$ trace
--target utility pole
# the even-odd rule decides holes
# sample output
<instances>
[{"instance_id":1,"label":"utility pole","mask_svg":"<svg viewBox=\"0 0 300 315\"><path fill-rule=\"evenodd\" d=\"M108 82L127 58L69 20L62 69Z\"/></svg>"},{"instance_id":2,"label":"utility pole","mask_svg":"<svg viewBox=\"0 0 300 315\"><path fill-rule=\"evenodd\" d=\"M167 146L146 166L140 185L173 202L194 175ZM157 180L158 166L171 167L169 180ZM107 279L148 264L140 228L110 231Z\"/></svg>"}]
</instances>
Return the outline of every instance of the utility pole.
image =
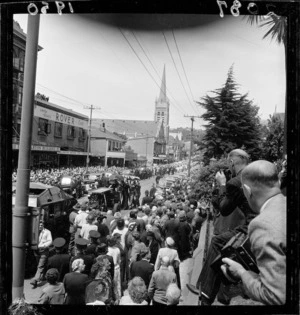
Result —
<instances>
[{"instance_id":1,"label":"utility pole","mask_svg":"<svg viewBox=\"0 0 300 315\"><path fill-rule=\"evenodd\" d=\"M13 280L12 293L13 299L23 297L24 285L25 261L25 245L27 228L28 198L30 178L30 159L31 151L32 129L36 75L39 29L40 19L40 15L28 15L28 26L25 59L24 80L21 122L20 142L18 162L15 207L13 213Z\"/></svg>"},{"instance_id":2,"label":"utility pole","mask_svg":"<svg viewBox=\"0 0 300 315\"><path fill-rule=\"evenodd\" d=\"M193 144L193 127L194 119L197 118L202 118L199 116L192 116L184 115L184 117L192 118L191 119L191 135L190 150L188 166L188 177L190 177L191 163L191 159Z\"/></svg>"},{"instance_id":3,"label":"utility pole","mask_svg":"<svg viewBox=\"0 0 300 315\"><path fill-rule=\"evenodd\" d=\"M91 129L92 115L92 111L95 109L102 109L99 107L95 107L92 105L90 106L84 106L84 109L90 109L89 125L88 140L87 159L86 157L86 172L88 172L89 163L90 157L91 138Z\"/></svg>"}]
</instances>

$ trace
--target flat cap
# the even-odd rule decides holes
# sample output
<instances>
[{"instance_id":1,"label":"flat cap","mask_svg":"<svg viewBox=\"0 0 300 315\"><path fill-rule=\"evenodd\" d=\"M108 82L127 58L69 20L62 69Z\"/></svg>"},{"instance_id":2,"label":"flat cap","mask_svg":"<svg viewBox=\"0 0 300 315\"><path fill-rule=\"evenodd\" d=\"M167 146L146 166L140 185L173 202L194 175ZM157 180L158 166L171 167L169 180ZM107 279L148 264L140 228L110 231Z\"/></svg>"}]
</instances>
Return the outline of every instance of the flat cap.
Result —
<instances>
[{"instance_id":1,"label":"flat cap","mask_svg":"<svg viewBox=\"0 0 300 315\"><path fill-rule=\"evenodd\" d=\"M56 238L53 242L54 247L57 248L61 248L66 244L66 240L64 238L58 237L60 238Z\"/></svg>"},{"instance_id":2,"label":"flat cap","mask_svg":"<svg viewBox=\"0 0 300 315\"><path fill-rule=\"evenodd\" d=\"M75 241L76 246L80 247L84 247L88 245L89 241L83 238L77 238Z\"/></svg>"},{"instance_id":3,"label":"flat cap","mask_svg":"<svg viewBox=\"0 0 300 315\"><path fill-rule=\"evenodd\" d=\"M92 230L90 231L89 232L89 236L92 238L100 238L100 233L98 231Z\"/></svg>"}]
</instances>

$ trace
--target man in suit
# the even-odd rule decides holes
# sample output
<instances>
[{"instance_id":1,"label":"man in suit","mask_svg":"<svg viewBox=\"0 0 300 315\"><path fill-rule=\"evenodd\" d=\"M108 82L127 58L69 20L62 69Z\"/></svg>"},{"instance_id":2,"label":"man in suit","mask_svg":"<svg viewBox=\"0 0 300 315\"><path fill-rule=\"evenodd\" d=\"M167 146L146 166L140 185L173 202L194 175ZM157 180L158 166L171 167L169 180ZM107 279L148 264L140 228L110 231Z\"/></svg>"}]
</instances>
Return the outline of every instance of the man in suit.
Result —
<instances>
[{"instance_id":1,"label":"man in suit","mask_svg":"<svg viewBox=\"0 0 300 315\"><path fill-rule=\"evenodd\" d=\"M153 265L149 263L150 257L150 252L148 248L144 248L140 253L140 256L141 260L133 262L130 266L130 279L132 279L137 276L141 277L144 281L147 288L148 288L151 278L152 274L154 270L154 266Z\"/></svg>"},{"instance_id":2,"label":"man in suit","mask_svg":"<svg viewBox=\"0 0 300 315\"><path fill-rule=\"evenodd\" d=\"M218 208L222 216L227 216L238 209L242 211L245 217L245 220L243 224L213 237L209 247L207 257L204 264L197 282L196 287L190 284L187 284L187 289L198 295L201 288L201 305L211 305L214 301L217 294L220 288L221 282L220 276L211 267L212 262L216 259L220 252L220 251L228 241L240 231L247 233L248 225L253 218L257 215L250 207L245 196L244 197L241 181L241 171L247 166L249 159L248 155L244 150L236 149L229 153L228 158L230 165L230 170L233 177L227 181L225 174L221 171L217 172L216 176L216 180L220 187L218 197L213 201L214 206ZM227 304L231 301L224 301Z\"/></svg>"},{"instance_id":3,"label":"man in suit","mask_svg":"<svg viewBox=\"0 0 300 315\"><path fill-rule=\"evenodd\" d=\"M147 231L147 246L149 247L150 253L150 261L149 259L150 264L154 265L157 257L158 253L160 247L156 239L155 238L155 234L151 231Z\"/></svg>"},{"instance_id":4,"label":"man in suit","mask_svg":"<svg viewBox=\"0 0 300 315\"><path fill-rule=\"evenodd\" d=\"M55 249L56 254L54 255L48 259L47 270L53 268L57 269L59 273L58 282L62 282L63 279L66 273L70 272L69 271L70 256L64 252L64 250L66 242L64 238L56 238L53 242Z\"/></svg>"},{"instance_id":5,"label":"man in suit","mask_svg":"<svg viewBox=\"0 0 300 315\"><path fill-rule=\"evenodd\" d=\"M255 212L259 214L249 225L248 230L251 247L253 253L256 258L256 262L259 270L259 274L250 271L246 271L240 264L228 258L223 258L223 261L233 276L241 279L246 293L250 298L268 305L281 305L285 303L286 297L286 197L282 194L276 166L268 161L261 160L249 164L242 172L242 181L244 193L250 206ZM226 276L228 271L223 265L222 269Z\"/></svg>"}]
</instances>

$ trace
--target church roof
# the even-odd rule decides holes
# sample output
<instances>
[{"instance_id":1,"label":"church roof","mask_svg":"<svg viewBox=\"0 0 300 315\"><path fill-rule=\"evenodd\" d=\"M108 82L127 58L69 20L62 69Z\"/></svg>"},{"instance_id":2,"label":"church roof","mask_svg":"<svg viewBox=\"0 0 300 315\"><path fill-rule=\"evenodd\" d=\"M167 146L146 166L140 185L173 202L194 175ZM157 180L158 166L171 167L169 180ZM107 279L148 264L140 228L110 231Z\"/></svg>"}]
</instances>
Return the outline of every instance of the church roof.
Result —
<instances>
[{"instance_id":1,"label":"church roof","mask_svg":"<svg viewBox=\"0 0 300 315\"><path fill-rule=\"evenodd\" d=\"M91 138L105 139L113 140L117 141L126 142L126 141L117 135L107 130L100 130L102 129L92 127L91 130Z\"/></svg>"}]
</instances>

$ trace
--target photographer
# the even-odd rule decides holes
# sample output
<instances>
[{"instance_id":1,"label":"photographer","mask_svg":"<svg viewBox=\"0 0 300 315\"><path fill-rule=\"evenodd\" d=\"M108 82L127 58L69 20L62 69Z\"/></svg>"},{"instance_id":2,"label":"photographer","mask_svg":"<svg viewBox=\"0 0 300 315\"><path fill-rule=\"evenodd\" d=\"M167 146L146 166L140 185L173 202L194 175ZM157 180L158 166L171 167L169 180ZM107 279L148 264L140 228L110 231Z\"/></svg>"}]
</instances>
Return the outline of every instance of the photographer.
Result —
<instances>
[{"instance_id":1,"label":"photographer","mask_svg":"<svg viewBox=\"0 0 300 315\"><path fill-rule=\"evenodd\" d=\"M241 181L241 171L247 166L249 158L248 154L244 150L236 149L229 153L228 158L230 165L230 169L233 177L227 182L225 174L217 171L216 178L216 182L220 185L219 194L214 203L220 212L222 216L227 216L239 209L243 212L245 219L244 224L222 233L213 237L211 241L206 259L197 282L196 287L190 284L187 284L188 289L194 293L199 295L199 290L201 285L201 305L211 305L214 301L217 294L220 288L221 283L221 279L218 273L211 268L211 264L215 260L226 243L241 230L247 233L247 227L249 223L256 215L251 209L243 193Z\"/></svg>"},{"instance_id":2,"label":"photographer","mask_svg":"<svg viewBox=\"0 0 300 315\"><path fill-rule=\"evenodd\" d=\"M250 298L268 305L281 305L285 303L286 296L286 197L282 194L276 166L268 161L261 160L249 164L243 171L241 176L244 193L250 206L259 215L249 223L248 231L252 250L256 260L259 271L259 275L251 271L246 271L240 264L228 258L222 260L228 267L222 266L222 269L226 277L228 268L231 274L235 277L242 280L243 286L246 293Z\"/></svg>"}]
</instances>

